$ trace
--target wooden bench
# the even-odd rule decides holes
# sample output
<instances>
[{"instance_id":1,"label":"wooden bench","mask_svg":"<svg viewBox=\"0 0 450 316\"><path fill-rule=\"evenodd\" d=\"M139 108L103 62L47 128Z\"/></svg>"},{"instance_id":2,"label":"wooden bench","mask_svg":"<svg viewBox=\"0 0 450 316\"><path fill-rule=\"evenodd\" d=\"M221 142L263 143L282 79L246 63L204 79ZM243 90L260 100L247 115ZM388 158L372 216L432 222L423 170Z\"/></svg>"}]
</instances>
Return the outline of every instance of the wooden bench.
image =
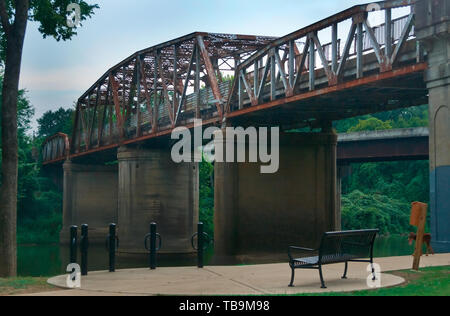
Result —
<instances>
[{"instance_id":1,"label":"wooden bench","mask_svg":"<svg viewBox=\"0 0 450 316\"><path fill-rule=\"evenodd\" d=\"M319 248L314 250L307 248L291 246L288 251L290 261L289 262L292 272L290 287L293 286L295 275L295 269L318 269L320 277L322 288L326 288L323 277L322 268L323 265L339 263L345 263L345 270L342 278L346 280L348 268L348 262L369 262L372 266L373 280L375 280L375 273L373 265L373 247L376 236L379 231L377 228L370 230L347 231L337 232L328 232L323 235ZM293 257L293 251L303 253L308 253L308 256L302 257Z\"/></svg>"}]
</instances>

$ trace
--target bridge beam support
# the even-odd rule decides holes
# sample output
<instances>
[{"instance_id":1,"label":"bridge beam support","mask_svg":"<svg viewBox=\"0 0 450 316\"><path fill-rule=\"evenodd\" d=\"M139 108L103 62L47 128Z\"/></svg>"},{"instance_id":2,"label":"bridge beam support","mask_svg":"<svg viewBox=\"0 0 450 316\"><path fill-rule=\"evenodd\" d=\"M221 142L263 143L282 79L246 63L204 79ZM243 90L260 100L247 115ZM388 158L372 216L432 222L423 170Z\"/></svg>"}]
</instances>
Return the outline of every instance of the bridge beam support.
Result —
<instances>
[{"instance_id":1,"label":"bridge beam support","mask_svg":"<svg viewBox=\"0 0 450 316\"><path fill-rule=\"evenodd\" d=\"M281 133L280 138L280 159L278 172L274 174L260 174L260 163L239 163L215 162L215 254L214 263L220 264L262 262L271 262L285 258L288 245L300 245L314 247L318 245L323 232L338 229L340 224L337 212L336 193L336 153L337 135L333 132L327 133ZM225 135L223 146L230 140Z\"/></svg>"},{"instance_id":2,"label":"bridge beam support","mask_svg":"<svg viewBox=\"0 0 450 316\"><path fill-rule=\"evenodd\" d=\"M425 77L429 91L430 137L430 186L431 194L430 198L431 210L431 227L433 247L438 252L450 252L450 162L450 34L450 5L447 0L422 0L416 6L416 31L417 37L425 46L428 53L428 68Z\"/></svg>"},{"instance_id":3,"label":"bridge beam support","mask_svg":"<svg viewBox=\"0 0 450 316\"><path fill-rule=\"evenodd\" d=\"M81 164L77 164L67 161L63 167L64 171L63 190L63 227L60 234L60 241L64 244L69 242L69 230L71 225L76 225L80 227L83 224L88 224L90 229L89 238L91 243L104 244L107 233L107 227L108 223L117 222L117 166L87 165Z\"/></svg>"},{"instance_id":4,"label":"bridge beam support","mask_svg":"<svg viewBox=\"0 0 450 316\"><path fill-rule=\"evenodd\" d=\"M121 147L118 152L119 170L118 217L120 246L119 251L125 253L138 254L147 252L144 248L144 237L148 232L149 223L154 222L158 223L158 232L162 235L163 245L160 253L189 253L193 252L190 239L194 232L198 219L199 192L198 187L198 163L187 163L177 164L172 161L170 148L141 148Z\"/></svg>"}]
</instances>

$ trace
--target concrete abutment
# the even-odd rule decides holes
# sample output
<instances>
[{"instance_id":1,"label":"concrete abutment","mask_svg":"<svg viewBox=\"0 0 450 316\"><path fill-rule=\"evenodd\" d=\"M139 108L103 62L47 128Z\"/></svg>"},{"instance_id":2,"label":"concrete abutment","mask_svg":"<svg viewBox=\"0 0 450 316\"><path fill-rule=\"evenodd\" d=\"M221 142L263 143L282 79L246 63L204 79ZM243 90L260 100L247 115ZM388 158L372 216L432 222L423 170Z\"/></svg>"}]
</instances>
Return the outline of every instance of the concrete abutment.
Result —
<instances>
[{"instance_id":1,"label":"concrete abutment","mask_svg":"<svg viewBox=\"0 0 450 316\"><path fill-rule=\"evenodd\" d=\"M417 19L416 24L416 36L427 49L428 67L425 77L429 94L430 140L430 197L432 242L434 250L438 252L450 252L450 134L450 3L446 0L421 0L416 6Z\"/></svg>"}]
</instances>

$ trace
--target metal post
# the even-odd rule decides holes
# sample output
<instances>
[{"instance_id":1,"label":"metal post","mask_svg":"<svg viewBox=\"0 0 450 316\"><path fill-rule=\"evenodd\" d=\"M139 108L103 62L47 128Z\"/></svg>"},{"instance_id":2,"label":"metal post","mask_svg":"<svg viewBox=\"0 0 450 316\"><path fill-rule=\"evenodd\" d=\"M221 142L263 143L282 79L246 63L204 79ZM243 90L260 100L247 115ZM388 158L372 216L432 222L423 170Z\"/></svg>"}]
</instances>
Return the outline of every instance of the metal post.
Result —
<instances>
[{"instance_id":1,"label":"metal post","mask_svg":"<svg viewBox=\"0 0 450 316\"><path fill-rule=\"evenodd\" d=\"M204 225L201 221L199 224L198 222L198 247L198 268L203 268L204 266Z\"/></svg>"},{"instance_id":2,"label":"metal post","mask_svg":"<svg viewBox=\"0 0 450 316\"><path fill-rule=\"evenodd\" d=\"M293 87L295 78L295 51L294 47L296 44L294 40L291 40L289 43L289 81L290 87Z\"/></svg>"},{"instance_id":3,"label":"metal post","mask_svg":"<svg viewBox=\"0 0 450 316\"><path fill-rule=\"evenodd\" d=\"M174 55L173 60L174 58L173 64L174 62L173 79L174 92L173 97L173 116L175 119L179 104L178 103L178 88L177 90L178 84L178 71L177 73L178 65L178 54L177 56L178 45L174 44Z\"/></svg>"},{"instance_id":4,"label":"metal post","mask_svg":"<svg viewBox=\"0 0 450 316\"><path fill-rule=\"evenodd\" d=\"M116 244L116 224L110 224L109 229L108 243L109 253L109 272L115 272L115 264Z\"/></svg>"},{"instance_id":5,"label":"metal post","mask_svg":"<svg viewBox=\"0 0 450 316\"><path fill-rule=\"evenodd\" d=\"M150 225L150 233L146 235L144 241L145 249L149 251L149 266L151 270L155 270L157 267L157 252L161 249L162 243L161 235L157 233L157 224L153 222ZM157 247L157 241L159 238L159 243ZM150 240L150 245L148 245L148 240Z\"/></svg>"},{"instance_id":6,"label":"metal post","mask_svg":"<svg viewBox=\"0 0 450 316\"><path fill-rule=\"evenodd\" d=\"M200 118L200 74L201 70L200 63L200 56L198 46L195 52L195 72L194 89L195 95L196 93L195 116L196 118Z\"/></svg>"},{"instance_id":7,"label":"metal post","mask_svg":"<svg viewBox=\"0 0 450 316\"><path fill-rule=\"evenodd\" d=\"M158 80L158 67L160 59L159 56L159 52L158 50L155 56L154 83L153 90L154 88L153 103L153 124L152 128L153 132L157 132L158 128L159 111L158 100L158 92L157 88Z\"/></svg>"},{"instance_id":8,"label":"metal post","mask_svg":"<svg viewBox=\"0 0 450 316\"><path fill-rule=\"evenodd\" d=\"M339 52L338 47L338 27L337 23L334 23L332 26L332 72L336 73L338 68L338 56Z\"/></svg>"},{"instance_id":9,"label":"metal post","mask_svg":"<svg viewBox=\"0 0 450 316\"><path fill-rule=\"evenodd\" d=\"M237 78L234 79L237 80L238 99L238 109L242 109L243 107L243 97L242 84L242 80L239 72L237 71L240 63L241 62L240 55L236 55L234 59L235 63L235 67L236 73Z\"/></svg>"},{"instance_id":10,"label":"metal post","mask_svg":"<svg viewBox=\"0 0 450 316\"><path fill-rule=\"evenodd\" d=\"M259 82L259 60L256 60L254 63L254 92L255 96L256 96L258 92Z\"/></svg>"},{"instance_id":11,"label":"metal post","mask_svg":"<svg viewBox=\"0 0 450 316\"><path fill-rule=\"evenodd\" d=\"M193 234L192 239L191 237L191 242L193 249L197 251L198 267L199 268L203 268L204 266L204 251L210 247L214 242L214 241L208 234L204 232L204 225L201 221L198 224L198 229L197 233ZM195 244L195 237L197 237L197 244Z\"/></svg>"},{"instance_id":12,"label":"metal post","mask_svg":"<svg viewBox=\"0 0 450 316\"><path fill-rule=\"evenodd\" d=\"M141 74L140 70L141 66L141 62L142 56L140 55L136 57L136 71L135 69L136 75L136 98L137 96L136 109L137 122L136 131L136 137L142 136L141 135L141 122L142 118L141 109L141 105L140 101L141 95Z\"/></svg>"},{"instance_id":13,"label":"metal post","mask_svg":"<svg viewBox=\"0 0 450 316\"><path fill-rule=\"evenodd\" d=\"M392 11L390 8L385 10L385 54L387 58L390 58L392 54L392 42L393 44L392 37Z\"/></svg>"},{"instance_id":14,"label":"metal post","mask_svg":"<svg viewBox=\"0 0 450 316\"><path fill-rule=\"evenodd\" d=\"M151 223L150 226L150 253L149 258L150 268L151 270L155 270L157 265L156 258L156 238L157 224L155 223Z\"/></svg>"},{"instance_id":15,"label":"metal post","mask_svg":"<svg viewBox=\"0 0 450 316\"><path fill-rule=\"evenodd\" d=\"M70 263L76 263L77 261L77 231L78 227L74 225L70 227Z\"/></svg>"},{"instance_id":16,"label":"metal post","mask_svg":"<svg viewBox=\"0 0 450 316\"><path fill-rule=\"evenodd\" d=\"M357 67L357 79L359 79L363 77L363 28L363 24L358 22L357 27L357 40L356 44L357 54L357 61L356 59Z\"/></svg>"},{"instance_id":17,"label":"metal post","mask_svg":"<svg viewBox=\"0 0 450 316\"><path fill-rule=\"evenodd\" d=\"M312 91L315 89L315 43L312 37L313 36L310 36L309 53L309 90Z\"/></svg>"},{"instance_id":18,"label":"metal post","mask_svg":"<svg viewBox=\"0 0 450 316\"><path fill-rule=\"evenodd\" d=\"M271 86L271 95L270 93L271 99L272 101L276 99L276 88L277 80L276 72L275 49L272 49L270 56L270 62Z\"/></svg>"},{"instance_id":19,"label":"metal post","mask_svg":"<svg viewBox=\"0 0 450 316\"><path fill-rule=\"evenodd\" d=\"M89 243L88 236L88 226L87 224L83 224L81 228L81 240L80 244L81 250L81 272L82 276L84 276L88 275L88 247Z\"/></svg>"}]
</instances>

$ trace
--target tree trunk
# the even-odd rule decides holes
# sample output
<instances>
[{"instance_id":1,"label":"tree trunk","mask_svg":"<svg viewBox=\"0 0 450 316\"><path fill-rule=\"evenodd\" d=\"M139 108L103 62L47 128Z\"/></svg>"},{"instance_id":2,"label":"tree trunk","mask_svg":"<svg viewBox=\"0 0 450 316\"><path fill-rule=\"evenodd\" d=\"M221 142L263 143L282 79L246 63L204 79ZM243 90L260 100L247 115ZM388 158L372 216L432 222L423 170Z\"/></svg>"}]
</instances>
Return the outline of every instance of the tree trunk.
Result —
<instances>
[{"instance_id":1,"label":"tree trunk","mask_svg":"<svg viewBox=\"0 0 450 316\"><path fill-rule=\"evenodd\" d=\"M16 257L17 249L16 235L17 215L17 195L18 173L18 151L17 128L17 104L19 80L25 31L28 19L16 16L15 23L11 27L7 33L7 45L5 69L2 91L1 123L2 139L2 161L1 176L0 199L0 277L12 277L17 275L17 261Z\"/></svg>"}]
</instances>

